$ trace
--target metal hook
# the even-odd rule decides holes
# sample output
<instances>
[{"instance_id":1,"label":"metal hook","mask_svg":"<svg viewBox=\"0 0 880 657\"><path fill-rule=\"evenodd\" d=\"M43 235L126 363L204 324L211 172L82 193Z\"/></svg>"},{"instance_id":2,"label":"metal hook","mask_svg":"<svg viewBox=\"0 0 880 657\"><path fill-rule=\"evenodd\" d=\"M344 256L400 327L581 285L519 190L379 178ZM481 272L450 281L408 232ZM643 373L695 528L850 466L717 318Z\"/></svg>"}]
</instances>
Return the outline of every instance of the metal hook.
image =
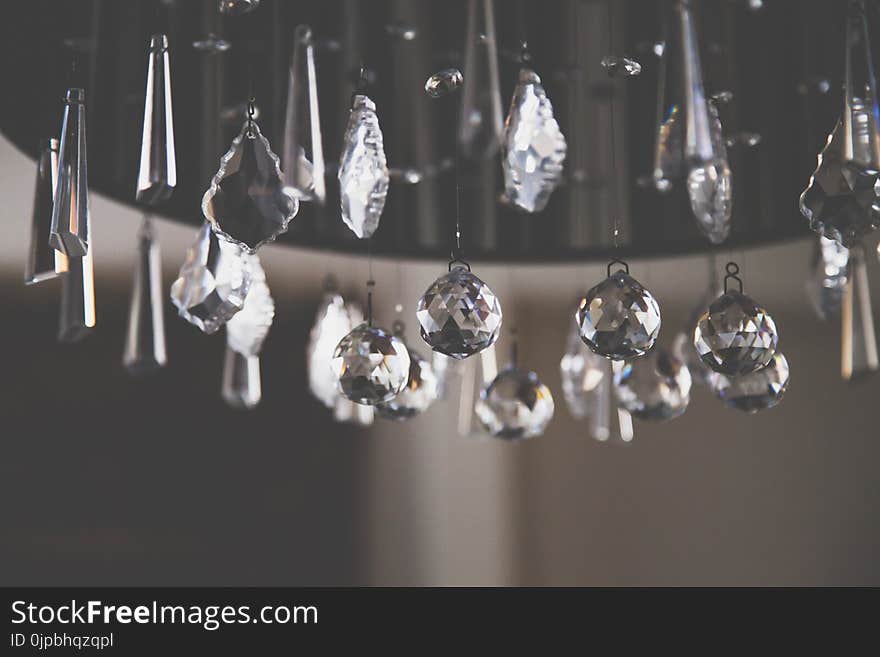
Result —
<instances>
[{"instance_id":1,"label":"metal hook","mask_svg":"<svg viewBox=\"0 0 880 657\"><path fill-rule=\"evenodd\" d=\"M618 258L614 258L608 263L606 273L607 273L607 277L611 277L612 274L611 271L612 266L616 264L623 266L623 269L628 276L629 274L629 268L628 264L624 261Z\"/></svg>"},{"instance_id":2,"label":"metal hook","mask_svg":"<svg viewBox=\"0 0 880 657\"><path fill-rule=\"evenodd\" d=\"M728 293L728 280L735 280L738 284L740 294L743 292L743 284L742 280L739 276L740 269L737 263L731 261L726 264L726 274L724 278L724 293Z\"/></svg>"},{"instance_id":3,"label":"metal hook","mask_svg":"<svg viewBox=\"0 0 880 657\"><path fill-rule=\"evenodd\" d=\"M468 262L464 260L460 254L453 253L450 260L448 264L448 271L452 271L454 265L460 265L466 268L469 273L471 268Z\"/></svg>"}]
</instances>

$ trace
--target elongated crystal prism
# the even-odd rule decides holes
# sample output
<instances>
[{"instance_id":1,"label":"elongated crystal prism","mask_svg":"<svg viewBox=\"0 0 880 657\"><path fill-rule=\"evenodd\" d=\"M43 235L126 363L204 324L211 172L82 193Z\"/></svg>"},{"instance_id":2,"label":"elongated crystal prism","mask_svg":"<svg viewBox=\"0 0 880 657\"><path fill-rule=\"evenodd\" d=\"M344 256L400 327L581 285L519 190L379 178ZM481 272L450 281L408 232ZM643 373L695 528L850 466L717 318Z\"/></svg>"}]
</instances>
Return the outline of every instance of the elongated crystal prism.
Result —
<instances>
[{"instance_id":1,"label":"elongated crystal prism","mask_svg":"<svg viewBox=\"0 0 880 657\"><path fill-rule=\"evenodd\" d=\"M279 159L272 151L269 142L262 134L256 122L251 117L245 121L239 135L235 138L226 154L221 158L220 166L202 200L202 212L219 236L253 254L261 245L273 241L288 228L289 223L297 213L299 206L297 198L284 188Z\"/></svg>"},{"instance_id":2,"label":"elongated crystal prism","mask_svg":"<svg viewBox=\"0 0 880 657\"><path fill-rule=\"evenodd\" d=\"M843 159L867 173L880 173L880 109L878 105L876 80L865 12L864 1L850 1L847 21L845 68L845 82L843 122Z\"/></svg>"},{"instance_id":3,"label":"elongated crystal prism","mask_svg":"<svg viewBox=\"0 0 880 657\"><path fill-rule=\"evenodd\" d=\"M560 363L560 372L564 399L570 413L575 419L583 419L597 412L596 401L596 390L601 381L605 371L605 359L593 353L580 338L578 326L574 323L570 329L565 352Z\"/></svg>"},{"instance_id":4,"label":"elongated crystal prism","mask_svg":"<svg viewBox=\"0 0 880 657\"><path fill-rule=\"evenodd\" d=\"M318 100L313 41L311 27L300 24L295 30L293 55L288 77L288 87L282 158L282 167L287 191L304 201L315 201L323 205L326 199L325 170Z\"/></svg>"},{"instance_id":5,"label":"elongated crystal prism","mask_svg":"<svg viewBox=\"0 0 880 657\"><path fill-rule=\"evenodd\" d=\"M67 272L68 268L67 256L50 246L49 241L55 187L57 179L58 151L59 144L57 139L48 139L42 147L37 163L37 173L31 222L31 235L23 282L28 285L50 279Z\"/></svg>"},{"instance_id":6,"label":"elongated crystal prism","mask_svg":"<svg viewBox=\"0 0 880 657\"><path fill-rule=\"evenodd\" d=\"M659 62L657 101L657 131L654 154L654 168L653 175L655 188L661 192L668 192L673 187L674 181L682 175L682 168L684 133L682 107L681 75L676 62L680 59L678 55L681 45L679 37L680 27L679 22L671 19L668 13L664 12L662 27L662 49Z\"/></svg>"},{"instance_id":7,"label":"elongated crystal prism","mask_svg":"<svg viewBox=\"0 0 880 657\"><path fill-rule=\"evenodd\" d=\"M161 263L159 245L155 238L150 220L145 216L139 232L137 250L123 359L123 366L133 375L146 374L162 367L167 363L161 278Z\"/></svg>"},{"instance_id":8,"label":"elongated crystal prism","mask_svg":"<svg viewBox=\"0 0 880 657\"><path fill-rule=\"evenodd\" d=\"M613 361L602 359L603 374L595 390L594 412L590 415L588 423L590 435L599 442L615 444L619 443L623 444L631 442L634 436L632 417L628 411L617 406L613 391L613 378L624 366L624 361Z\"/></svg>"},{"instance_id":9,"label":"elongated crystal prism","mask_svg":"<svg viewBox=\"0 0 880 657\"><path fill-rule=\"evenodd\" d=\"M462 88L461 111L458 138L462 154L471 158L489 158L498 152L501 143L502 129L502 105L500 89L493 0L468 0L466 41L464 56L464 78Z\"/></svg>"},{"instance_id":10,"label":"elongated crystal prism","mask_svg":"<svg viewBox=\"0 0 880 657\"><path fill-rule=\"evenodd\" d=\"M89 334L96 324L96 310L94 281L93 248L89 248L85 256L68 257L68 273L62 277L61 297L58 339L62 342L70 343L79 341Z\"/></svg>"},{"instance_id":11,"label":"elongated crystal prism","mask_svg":"<svg viewBox=\"0 0 880 657\"><path fill-rule=\"evenodd\" d=\"M84 255L88 252L89 214L86 143L85 91L80 88L70 88L66 93L58 160L58 177L55 191L49 240L52 247L71 257Z\"/></svg>"},{"instance_id":12,"label":"elongated crystal prism","mask_svg":"<svg viewBox=\"0 0 880 657\"><path fill-rule=\"evenodd\" d=\"M262 394L261 387L260 361L259 356L248 356L241 354L227 345L225 352L222 382L221 395L226 404L236 409L249 410L254 408L260 403Z\"/></svg>"},{"instance_id":13,"label":"elongated crystal prism","mask_svg":"<svg viewBox=\"0 0 880 657\"><path fill-rule=\"evenodd\" d=\"M849 278L849 250L834 240L830 240L818 235L810 265L810 269L806 283L807 294L818 317L824 319L837 315L840 311Z\"/></svg>"},{"instance_id":14,"label":"elongated crystal prism","mask_svg":"<svg viewBox=\"0 0 880 657\"><path fill-rule=\"evenodd\" d=\"M244 256L249 260L251 282L242 310L229 319L226 324L228 345L236 351L244 355L251 356L259 355L265 340L272 325L275 313L275 305L268 286L265 273L257 255Z\"/></svg>"},{"instance_id":15,"label":"elongated crystal prism","mask_svg":"<svg viewBox=\"0 0 880 657\"><path fill-rule=\"evenodd\" d=\"M565 139L553 114L552 104L546 95L538 75L532 70L525 68L519 72L519 80L512 99L509 113L506 119L503 140L502 168L504 175L506 196L514 205L528 212L538 212L544 209L552 192L560 182L567 148Z\"/></svg>"},{"instance_id":16,"label":"elongated crystal prism","mask_svg":"<svg viewBox=\"0 0 880 657\"><path fill-rule=\"evenodd\" d=\"M369 238L378 227L385 203L390 180L383 143L383 137L376 112L376 106L370 98L358 93L354 98L344 139L339 171L341 215L345 224L361 239Z\"/></svg>"},{"instance_id":17,"label":"elongated crystal prism","mask_svg":"<svg viewBox=\"0 0 880 657\"><path fill-rule=\"evenodd\" d=\"M844 297L842 312L842 353L841 366L843 379L850 380L860 378L877 371L880 366L868 279L864 253L862 247L855 247L850 250L851 267L850 278Z\"/></svg>"},{"instance_id":18,"label":"elongated crystal prism","mask_svg":"<svg viewBox=\"0 0 880 657\"><path fill-rule=\"evenodd\" d=\"M169 198L177 182L171 87L170 64L167 35L162 34L152 35L149 50L149 58L145 97L143 129L139 170L137 182L136 200L152 205L157 204Z\"/></svg>"}]
</instances>

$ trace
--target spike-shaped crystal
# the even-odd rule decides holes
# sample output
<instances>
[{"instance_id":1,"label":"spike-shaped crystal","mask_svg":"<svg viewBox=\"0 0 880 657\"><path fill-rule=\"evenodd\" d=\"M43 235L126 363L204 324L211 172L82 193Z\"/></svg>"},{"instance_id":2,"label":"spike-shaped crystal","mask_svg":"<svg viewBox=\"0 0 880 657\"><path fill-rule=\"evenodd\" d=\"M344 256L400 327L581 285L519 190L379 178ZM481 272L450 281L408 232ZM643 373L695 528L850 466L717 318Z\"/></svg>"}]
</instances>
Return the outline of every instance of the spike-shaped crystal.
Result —
<instances>
[{"instance_id":1,"label":"spike-shaped crystal","mask_svg":"<svg viewBox=\"0 0 880 657\"><path fill-rule=\"evenodd\" d=\"M62 342L75 342L80 340L90 333L96 324L96 314L93 259L93 247L83 256L68 257L68 273L62 277L61 298L58 339Z\"/></svg>"},{"instance_id":2,"label":"spike-shaped crystal","mask_svg":"<svg viewBox=\"0 0 880 657\"><path fill-rule=\"evenodd\" d=\"M471 158L488 158L497 153L501 142L503 113L500 89L493 0L468 0L466 41L464 55L464 73L458 139L462 154Z\"/></svg>"},{"instance_id":3,"label":"spike-shaped crystal","mask_svg":"<svg viewBox=\"0 0 880 657\"><path fill-rule=\"evenodd\" d=\"M220 162L220 166L202 200L202 210L205 217L220 236L251 253L287 230L289 223L297 213L299 205L297 198L284 188L279 159L253 119L249 117Z\"/></svg>"},{"instance_id":4,"label":"spike-shaped crystal","mask_svg":"<svg viewBox=\"0 0 880 657\"><path fill-rule=\"evenodd\" d=\"M544 90L539 77L534 71L523 67L519 74L519 80L514 92L509 113L506 119L503 143L502 169L504 174L506 198L518 207L528 212L538 212L544 209L552 192L560 182L567 146L553 113L552 105Z\"/></svg>"},{"instance_id":5,"label":"spike-shaped crystal","mask_svg":"<svg viewBox=\"0 0 880 657\"><path fill-rule=\"evenodd\" d=\"M136 200L153 205L169 198L177 182L170 71L170 61L167 36L163 34L152 35L149 50L149 59L147 76L142 139L139 170L137 182Z\"/></svg>"},{"instance_id":6,"label":"spike-shaped crystal","mask_svg":"<svg viewBox=\"0 0 880 657\"><path fill-rule=\"evenodd\" d=\"M70 257L85 255L88 251L89 217L86 141L85 91L80 88L69 88L66 93L58 160L58 176L55 190L50 233L50 245Z\"/></svg>"},{"instance_id":7,"label":"spike-shaped crystal","mask_svg":"<svg viewBox=\"0 0 880 657\"><path fill-rule=\"evenodd\" d=\"M145 374L160 368L167 364L166 352L163 305L161 282L161 263L158 243L155 239L150 220L145 216L139 234L123 359L123 366L133 375Z\"/></svg>"},{"instance_id":8,"label":"spike-shaped crystal","mask_svg":"<svg viewBox=\"0 0 880 657\"><path fill-rule=\"evenodd\" d=\"M237 409L250 410L256 407L261 400L261 381L259 356L249 356L241 354L228 345L225 351L221 393L223 400L230 406Z\"/></svg>"},{"instance_id":9,"label":"spike-shaped crystal","mask_svg":"<svg viewBox=\"0 0 880 657\"><path fill-rule=\"evenodd\" d=\"M275 305L268 286L265 273L257 255L245 255L249 262L251 283L242 309L226 322L227 342L230 347L244 355L254 356L259 354L270 329L275 315Z\"/></svg>"},{"instance_id":10,"label":"spike-shaped crystal","mask_svg":"<svg viewBox=\"0 0 880 657\"><path fill-rule=\"evenodd\" d=\"M613 392L613 381L615 374L623 368L625 362L602 359L603 374L595 390L594 410L589 419L589 433L595 439L601 442L626 443L631 442L634 436L632 416L625 408L617 407ZM617 423L612 422L612 412L616 415Z\"/></svg>"},{"instance_id":11,"label":"spike-shaped crystal","mask_svg":"<svg viewBox=\"0 0 880 657\"><path fill-rule=\"evenodd\" d=\"M655 188L661 192L667 192L672 188L674 181L682 175L682 166L684 133L682 107L681 75L676 64L681 46L679 36L679 22L670 19L669 13L664 13L662 26L663 37L659 63L657 101L657 131L654 154L654 168L653 175Z\"/></svg>"},{"instance_id":12,"label":"spike-shaped crystal","mask_svg":"<svg viewBox=\"0 0 880 657\"><path fill-rule=\"evenodd\" d=\"M312 29L306 25L298 25L294 33L294 46L291 66L289 71L282 157L282 166L287 190L303 201L315 201L322 205L326 198L325 169L320 122Z\"/></svg>"},{"instance_id":13,"label":"spike-shaped crystal","mask_svg":"<svg viewBox=\"0 0 880 657\"><path fill-rule=\"evenodd\" d=\"M58 151L59 144L57 139L49 139L43 144L37 163L37 172L31 221L31 238L23 281L28 285L50 279L67 272L68 268L67 257L49 244L49 238L55 187L57 179Z\"/></svg>"},{"instance_id":14,"label":"spike-shaped crystal","mask_svg":"<svg viewBox=\"0 0 880 657\"><path fill-rule=\"evenodd\" d=\"M845 291L842 313L842 375L845 380L859 378L879 370L878 353L866 264L863 249L859 246L850 250L851 269L849 282Z\"/></svg>"},{"instance_id":15,"label":"spike-shaped crystal","mask_svg":"<svg viewBox=\"0 0 880 657\"><path fill-rule=\"evenodd\" d=\"M383 137L376 112L376 106L370 98L358 93L354 98L344 139L339 171L341 215L345 224L361 239L369 238L377 229L385 203L389 184L389 175L383 143Z\"/></svg>"}]
</instances>

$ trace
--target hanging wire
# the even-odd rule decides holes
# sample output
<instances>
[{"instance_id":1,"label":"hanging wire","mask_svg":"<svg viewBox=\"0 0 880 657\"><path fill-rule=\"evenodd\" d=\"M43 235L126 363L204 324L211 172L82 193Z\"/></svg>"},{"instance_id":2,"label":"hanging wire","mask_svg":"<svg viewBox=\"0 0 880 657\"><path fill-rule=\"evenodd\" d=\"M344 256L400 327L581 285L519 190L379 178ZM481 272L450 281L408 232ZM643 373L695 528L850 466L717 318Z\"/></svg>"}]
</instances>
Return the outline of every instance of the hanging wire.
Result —
<instances>
[{"instance_id":1,"label":"hanging wire","mask_svg":"<svg viewBox=\"0 0 880 657\"><path fill-rule=\"evenodd\" d=\"M619 214L619 191L617 183L617 168L616 157L617 143L615 123L615 99L617 88L613 77L609 76L612 86L611 92L609 97L610 113L611 166L611 172L609 188L612 194L611 204L613 215L613 245L615 250L619 248L620 221ZM614 11L613 0L608 0L607 4L608 24L608 46L609 54L614 55L614 22L613 17Z\"/></svg>"}]
</instances>

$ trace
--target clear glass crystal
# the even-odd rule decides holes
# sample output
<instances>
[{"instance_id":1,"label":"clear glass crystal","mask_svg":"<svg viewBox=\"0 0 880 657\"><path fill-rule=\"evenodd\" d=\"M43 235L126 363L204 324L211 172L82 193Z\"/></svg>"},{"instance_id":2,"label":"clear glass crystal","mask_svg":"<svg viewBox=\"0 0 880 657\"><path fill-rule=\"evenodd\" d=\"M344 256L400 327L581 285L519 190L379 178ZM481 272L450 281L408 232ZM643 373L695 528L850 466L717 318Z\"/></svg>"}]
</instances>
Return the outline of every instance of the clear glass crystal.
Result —
<instances>
[{"instance_id":1,"label":"clear glass crystal","mask_svg":"<svg viewBox=\"0 0 880 657\"><path fill-rule=\"evenodd\" d=\"M710 130L715 157L712 161L695 164L690 168L687 179L687 186L691 207L701 230L713 244L720 244L728 237L731 225L733 195L732 174L728 163L726 146L717 109L709 102Z\"/></svg>"},{"instance_id":2,"label":"clear glass crystal","mask_svg":"<svg viewBox=\"0 0 880 657\"><path fill-rule=\"evenodd\" d=\"M775 324L771 316L751 298L737 291L729 291L716 299L698 321L694 334L694 344L702 360L715 372L731 376L743 376L767 365L775 354L778 338Z\"/></svg>"},{"instance_id":3,"label":"clear glass crystal","mask_svg":"<svg viewBox=\"0 0 880 657\"><path fill-rule=\"evenodd\" d=\"M325 169L320 121L312 31L308 25L300 25L295 29L292 61L288 76L288 88L285 118L282 162L286 189L303 201L315 201L323 205L326 199Z\"/></svg>"},{"instance_id":4,"label":"clear glass crystal","mask_svg":"<svg viewBox=\"0 0 880 657\"><path fill-rule=\"evenodd\" d=\"M660 309L654 297L636 280L621 270L616 272L591 289L580 302L575 317L582 340L597 354L615 360L622 360L644 355L652 348L659 334L661 323Z\"/></svg>"},{"instance_id":5,"label":"clear glass crystal","mask_svg":"<svg viewBox=\"0 0 880 657\"><path fill-rule=\"evenodd\" d=\"M370 326L364 323L354 329L340 341L334 352L332 362L333 370L337 377L339 392L348 399L356 403L374 406L381 403L390 401L406 387L409 378L410 362L409 352L402 340L380 328Z\"/></svg>"},{"instance_id":6,"label":"clear glass crystal","mask_svg":"<svg viewBox=\"0 0 880 657\"><path fill-rule=\"evenodd\" d=\"M69 343L79 341L89 334L96 324L95 288L94 281L93 248L89 248L85 256L73 256L68 258L68 273L62 277L61 296L58 337L59 341ZM92 239L90 233L87 238Z\"/></svg>"},{"instance_id":7,"label":"clear glass crystal","mask_svg":"<svg viewBox=\"0 0 880 657\"><path fill-rule=\"evenodd\" d=\"M847 19L845 67L845 81L843 122L843 160L867 172L880 173L880 125L880 108L878 104L875 74L864 2L850 2Z\"/></svg>"},{"instance_id":8,"label":"clear glass crystal","mask_svg":"<svg viewBox=\"0 0 880 657\"><path fill-rule=\"evenodd\" d=\"M419 353L408 347L410 362L408 382L400 393L389 401L376 405L376 410L381 417L388 419L405 420L422 413L438 398L438 380L429 361L425 360Z\"/></svg>"},{"instance_id":9,"label":"clear glass crystal","mask_svg":"<svg viewBox=\"0 0 880 657\"><path fill-rule=\"evenodd\" d=\"M601 65L610 76L630 77L639 75L642 69L641 64L636 60L623 56L617 56L607 55L602 58Z\"/></svg>"},{"instance_id":10,"label":"clear glass crystal","mask_svg":"<svg viewBox=\"0 0 880 657\"><path fill-rule=\"evenodd\" d=\"M489 158L496 154L500 146L502 131L502 105L499 81L498 61L493 0L468 0L466 37L464 56L464 75L458 136L459 146L463 155L470 158Z\"/></svg>"},{"instance_id":11,"label":"clear glass crystal","mask_svg":"<svg viewBox=\"0 0 880 657\"><path fill-rule=\"evenodd\" d=\"M620 369L624 365L624 361L612 361L600 358L603 372L602 377L595 389L595 407L589 418L588 426L590 435L599 442L615 444L626 444L632 441L634 437L633 423L631 414L623 408L618 406L612 390L615 371ZM615 411L616 423L612 421L612 411Z\"/></svg>"},{"instance_id":12,"label":"clear glass crystal","mask_svg":"<svg viewBox=\"0 0 880 657\"><path fill-rule=\"evenodd\" d=\"M378 227L386 199L390 179L384 150L383 137L373 101L365 95L358 94L354 98L344 139L339 171L341 213L344 223L361 239L370 237Z\"/></svg>"},{"instance_id":13,"label":"clear glass crystal","mask_svg":"<svg viewBox=\"0 0 880 657\"><path fill-rule=\"evenodd\" d=\"M499 335L503 317L500 300L485 283L465 267L455 265L450 272L437 279L426 291L419 300L416 313L420 326L420 335L431 348L453 358L462 359L479 352L494 344Z\"/></svg>"},{"instance_id":14,"label":"clear glass crystal","mask_svg":"<svg viewBox=\"0 0 880 657\"><path fill-rule=\"evenodd\" d=\"M776 353L766 366L754 372L741 376L730 378L721 374L713 374L712 387L716 395L729 407L749 413L754 413L774 406L780 402L789 382L789 367L786 359L782 353Z\"/></svg>"},{"instance_id":15,"label":"clear glass crystal","mask_svg":"<svg viewBox=\"0 0 880 657\"><path fill-rule=\"evenodd\" d=\"M133 375L145 374L163 367L167 363L164 321L164 305L162 296L161 263L159 248L159 243L155 240L150 220L145 216L138 235L137 258L135 265L126 336L122 362L124 367Z\"/></svg>"},{"instance_id":16,"label":"clear glass crystal","mask_svg":"<svg viewBox=\"0 0 880 657\"><path fill-rule=\"evenodd\" d=\"M577 419L583 419L597 412L597 390L605 373L607 361L592 352L581 339L577 325L572 325L566 344L566 349L560 363L560 371L563 396L567 407L572 416Z\"/></svg>"},{"instance_id":17,"label":"clear glass crystal","mask_svg":"<svg viewBox=\"0 0 880 657\"><path fill-rule=\"evenodd\" d=\"M491 436L511 440L530 438L543 434L554 413L554 403L551 392L538 378L534 372L527 372L510 367L501 371L487 387L482 390L474 409L477 417L483 427Z\"/></svg>"},{"instance_id":18,"label":"clear glass crystal","mask_svg":"<svg viewBox=\"0 0 880 657\"><path fill-rule=\"evenodd\" d=\"M226 322L227 344L234 350L246 356L255 356L259 354L272 325L275 313L275 306L266 279L265 272L257 255L245 255L250 273L250 286L241 309Z\"/></svg>"},{"instance_id":19,"label":"clear glass crystal","mask_svg":"<svg viewBox=\"0 0 880 657\"><path fill-rule=\"evenodd\" d=\"M218 9L220 13L232 16L237 16L251 12L260 6L260 0L218 0Z\"/></svg>"},{"instance_id":20,"label":"clear glass crystal","mask_svg":"<svg viewBox=\"0 0 880 657\"><path fill-rule=\"evenodd\" d=\"M220 162L220 166L202 200L202 210L205 217L219 235L252 253L263 244L273 241L286 230L299 208L299 201L284 188L279 159L272 151L268 141L262 134L255 121L248 119Z\"/></svg>"},{"instance_id":21,"label":"clear glass crystal","mask_svg":"<svg viewBox=\"0 0 880 657\"><path fill-rule=\"evenodd\" d=\"M565 139L553 114L552 105L546 95L538 76L531 69L521 69L505 125L503 139L502 167L505 184L505 194L508 200L518 207L528 212L538 212L544 209L552 192L560 182L567 148Z\"/></svg>"},{"instance_id":22,"label":"clear glass crystal","mask_svg":"<svg viewBox=\"0 0 880 657\"><path fill-rule=\"evenodd\" d=\"M167 35L158 34L151 37L144 112L144 118L139 170L137 181L136 200L149 204L157 204L169 198L177 183L170 71L170 63Z\"/></svg>"},{"instance_id":23,"label":"clear glass crystal","mask_svg":"<svg viewBox=\"0 0 880 657\"><path fill-rule=\"evenodd\" d=\"M454 380L460 375L460 371L457 365L459 361L435 350L431 352L432 363L432 368L438 383L437 399L445 399Z\"/></svg>"},{"instance_id":24,"label":"clear glass crystal","mask_svg":"<svg viewBox=\"0 0 880 657\"><path fill-rule=\"evenodd\" d=\"M437 98L445 96L459 89L463 83L463 77L461 72L455 68L448 68L437 72L432 75L426 80L425 87L425 91L427 95L433 98Z\"/></svg>"},{"instance_id":25,"label":"clear glass crystal","mask_svg":"<svg viewBox=\"0 0 880 657\"><path fill-rule=\"evenodd\" d=\"M679 22L671 19L668 12L664 12L662 25L663 37L661 44L658 77L657 106L657 131L654 154L654 184L657 190L666 193L673 187L673 182L682 175L682 164L684 148L684 134L682 112L682 86L681 73L679 64L681 43L679 37Z\"/></svg>"},{"instance_id":26,"label":"clear glass crystal","mask_svg":"<svg viewBox=\"0 0 880 657\"><path fill-rule=\"evenodd\" d=\"M83 256L88 252L89 216L86 140L85 91L79 88L70 88L66 93L58 160L58 176L55 191L50 232L50 245L70 257Z\"/></svg>"},{"instance_id":27,"label":"clear glass crystal","mask_svg":"<svg viewBox=\"0 0 880 657\"><path fill-rule=\"evenodd\" d=\"M221 391L221 395L226 404L234 408L248 410L255 408L261 400L261 385L260 362L259 356L249 356L241 354L227 345L225 352Z\"/></svg>"},{"instance_id":28,"label":"clear glass crystal","mask_svg":"<svg viewBox=\"0 0 880 657\"><path fill-rule=\"evenodd\" d=\"M309 388L312 394L329 408L333 408L339 396L336 386L336 378L331 366L331 362L335 348L338 344L355 326L341 295L334 291L327 291L319 307L315 321L311 330L306 352Z\"/></svg>"},{"instance_id":29,"label":"clear glass crystal","mask_svg":"<svg viewBox=\"0 0 880 657\"><path fill-rule=\"evenodd\" d=\"M849 261L849 250L834 240L830 240L822 236L818 236L815 246L806 283L807 294L818 317L823 320L839 314L848 281Z\"/></svg>"},{"instance_id":30,"label":"clear glass crystal","mask_svg":"<svg viewBox=\"0 0 880 657\"><path fill-rule=\"evenodd\" d=\"M28 285L50 279L67 272L68 268L67 257L61 252L52 247L49 242L55 187L57 179L58 155L59 143L57 139L49 139L42 145L37 163L37 172L31 221L31 235L23 282Z\"/></svg>"},{"instance_id":31,"label":"clear glass crystal","mask_svg":"<svg viewBox=\"0 0 880 657\"><path fill-rule=\"evenodd\" d=\"M211 229L209 223L204 223L194 244L188 249L185 261L180 270L178 279L171 285L171 299L182 317L206 333L214 333L233 316L243 308L250 285L250 275L249 260L244 257L245 253L236 245L219 238Z\"/></svg>"},{"instance_id":32,"label":"clear glass crystal","mask_svg":"<svg viewBox=\"0 0 880 657\"><path fill-rule=\"evenodd\" d=\"M672 344L672 352L675 357L686 365L690 373L693 383L704 384L708 385L712 371L702 359L694 344L694 332L698 322L705 311L723 291L715 272L714 259L710 259L709 276L708 284L688 315L680 333L676 336Z\"/></svg>"},{"instance_id":33,"label":"clear glass crystal","mask_svg":"<svg viewBox=\"0 0 880 657\"><path fill-rule=\"evenodd\" d=\"M643 358L639 358L626 362L614 376L614 390L618 404L637 418L648 420L668 420L679 416L685 412L689 403L692 380L688 369L683 362L662 349L655 349Z\"/></svg>"},{"instance_id":34,"label":"clear glass crystal","mask_svg":"<svg viewBox=\"0 0 880 657\"><path fill-rule=\"evenodd\" d=\"M846 290L842 310L842 375L845 380L850 380L862 378L878 370L878 352L866 264L862 247L858 246L851 249L851 274Z\"/></svg>"}]
</instances>

